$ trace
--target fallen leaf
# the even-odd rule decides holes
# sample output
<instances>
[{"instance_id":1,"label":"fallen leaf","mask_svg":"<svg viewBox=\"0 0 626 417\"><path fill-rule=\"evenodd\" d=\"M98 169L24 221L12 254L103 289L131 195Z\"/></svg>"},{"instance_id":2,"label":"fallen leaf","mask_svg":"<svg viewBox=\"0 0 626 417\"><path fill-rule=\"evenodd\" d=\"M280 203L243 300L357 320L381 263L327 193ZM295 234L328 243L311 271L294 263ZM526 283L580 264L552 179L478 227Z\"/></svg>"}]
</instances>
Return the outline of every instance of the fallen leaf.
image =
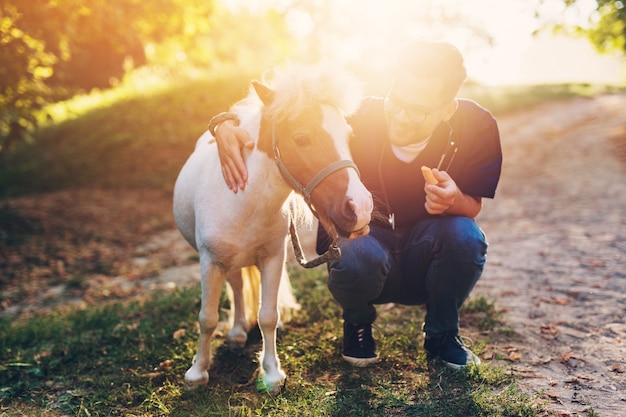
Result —
<instances>
[{"instance_id":1,"label":"fallen leaf","mask_svg":"<svg viewBox=\"0 0 626 417\"><path fill-rule=\"evenodd\" d=\"M559 335L560 331L555 323L549 323L541 326L540 331L542 337L547 338L555 338Z\"/></svg>"},{"instance_id":2,"label":"fallen leaf","mask_svg":"<svg viewBox=\"0 0 626 417\"><path fill-rule=\"evenodd\" d=\"M516 362L521 360L522 356L520 353L512 352L504 359L512 362Z\"/></svg>"},{"instance_id":3,"label":"fallen leaf","mask_svg":"<svg viewBox=\"0 0 626 417\"><path fill-rule=\"evenodd\" d=\"M581 357L576 355L573 352L569 351L564 353L559 357L558 358L560 362L564 363L572 359L581 361L586 362L585 359Z\"/></svg>"},{"instance_id":4,"label":"fallen leaf","mask_svg":"<svg viewBox=\"0 0 626 417\"><path fill-rule=\"evenodd\" d=\"M139 376L148 378L153 379L157 378L163 375L163 373L161 372L150 372L152 373L148 373L142 374Z\"/></svg>"},{"instance_id":5,"label":"fallen leaf","mask_svg":"<svg viewBox=\"0 0 626 417\"><path fill-rule=\"evenodd\" d=\"M560 305L567 305L572 303L572 300L560 298L552 297L539 297L540 301L544 302L544 303Z\"/></svg>"},{"instance_id":6,"label":"fallen leaf","mask_svg":"<svg viewBox=\"0 0 626 417\"><path fill-rule=\"evenodd\" d=\"M547 397L549 397L553 399L559 399L559 395L554 391L549 391L545 393L549 396Z\"/></svg>"}]
</instances>

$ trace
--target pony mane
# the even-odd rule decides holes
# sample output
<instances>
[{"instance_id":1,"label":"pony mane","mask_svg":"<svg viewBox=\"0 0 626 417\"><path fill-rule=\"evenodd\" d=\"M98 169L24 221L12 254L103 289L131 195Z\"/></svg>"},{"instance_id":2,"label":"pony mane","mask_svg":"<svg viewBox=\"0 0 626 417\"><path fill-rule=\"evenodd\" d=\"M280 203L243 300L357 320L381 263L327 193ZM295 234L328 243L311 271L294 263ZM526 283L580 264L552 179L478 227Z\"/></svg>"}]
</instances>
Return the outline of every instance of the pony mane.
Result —
<instances>
[{"instance_id":1,"label":"pony mane","mask_svg":"<svg viewBox=\"0 0 626 417\"><path fill-rule=\"evenodd\" d=\"M326 104L337 109L345 117L351 115L359 106L362 96L362 86L360 82L347 72L325 63L313 65L300 65L292 64L287 66L274 68L268 71L263 75L262 82L275 91L275 100L265 110L268 117L277 122L291 119L299 115L308 107L318 104ZM235 106L263 105L251 86L248 96Z\"/></svg>"}]
</instances>

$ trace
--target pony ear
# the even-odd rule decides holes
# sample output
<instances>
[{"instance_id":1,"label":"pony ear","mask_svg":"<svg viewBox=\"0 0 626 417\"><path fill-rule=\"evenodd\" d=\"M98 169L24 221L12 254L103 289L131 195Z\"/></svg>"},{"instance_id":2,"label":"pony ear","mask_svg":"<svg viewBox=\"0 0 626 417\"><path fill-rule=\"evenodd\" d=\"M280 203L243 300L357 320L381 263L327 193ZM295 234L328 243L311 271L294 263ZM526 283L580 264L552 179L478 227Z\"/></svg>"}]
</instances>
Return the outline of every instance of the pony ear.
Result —
<instances>
[{"instance_id":1,"label":"pony ear","mask_svg":"<svg viewBox=\"0 0 626 417\"><path fill-rule=\"evenodd\" d=\"M258 96L266 107L274 101L275 93L272 89L262 83L258 81L254 80L252 84Z\"/></svg>"}]
</instances>

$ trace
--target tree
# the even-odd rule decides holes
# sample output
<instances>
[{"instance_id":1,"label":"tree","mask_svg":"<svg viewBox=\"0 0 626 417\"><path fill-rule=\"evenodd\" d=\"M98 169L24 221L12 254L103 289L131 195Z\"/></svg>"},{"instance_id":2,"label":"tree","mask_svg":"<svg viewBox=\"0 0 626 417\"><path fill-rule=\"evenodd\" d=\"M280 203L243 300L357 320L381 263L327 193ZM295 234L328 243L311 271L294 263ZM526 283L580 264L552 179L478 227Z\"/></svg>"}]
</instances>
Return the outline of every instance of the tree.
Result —
<instances>
[{"instance_id":1,"label":"tree","mask_svg":"<svg viewBox=\"0 0 626 417\"><path fill-rule=\"evenodd\" d=\"M560 19L550 23L546 26L551 26L559 30L569 30L573 29L576 33L586 36L599 51L604 53L617 51L622 53L626 53L626 6L622 0L595 0L595 5L594 9L586 19L586 22L581 22L573 24L567 22L563 20L563 13ZM581 0L562 0L567 10L579 8L584 2ZM542 0L541 3L545 3L547 0Z\"/></svg>"},{"instance_id":2,"label":"tree","mask_svg":"<svg viewBox=\"0 0 626 417\"><path fill-rule=\"evenodd\" d=\"M28 130L36 124L35 112L50 102L70 97L78 91L110 87L110 79L121 78L126 67L145 64L144 46L149 42L161 42L171 37L189 35L194 22L206 21L213 8L212 0L0 0L0 126L0 154L26 138Z\"/></svg>"},{"instance_id":3,"label":"tree","mask_svg":"<svg viewBox=\"0 0 626 417\"><path fill-rule=\"evenodd\" d=\"M610 0L597 0L598 6L597 11L600 18L591 27L588 33L589 38L600 51L607 51L618 50L626 54L626 8L622 1Z\"/></svg>"}]
</instances>

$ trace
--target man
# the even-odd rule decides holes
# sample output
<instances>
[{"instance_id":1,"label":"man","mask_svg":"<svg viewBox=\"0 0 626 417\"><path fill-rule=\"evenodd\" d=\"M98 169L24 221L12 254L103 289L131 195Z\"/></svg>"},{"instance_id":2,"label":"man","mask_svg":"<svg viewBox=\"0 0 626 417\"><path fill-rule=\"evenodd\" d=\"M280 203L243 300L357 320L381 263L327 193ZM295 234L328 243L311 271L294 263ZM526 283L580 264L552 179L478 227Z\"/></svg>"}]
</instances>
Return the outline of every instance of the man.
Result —
<instances>
[{"instance_id":1,"label":"man","mask_svg":"<svg viewBox=\"0 0 626 417\"><path fill-rule=\"evenodd\" d=\"M354 161L361 172L361 179L375 197L375 211L382 214L372 221L370 235L354 240L340 240L342 258L329 264L328 288L343 309L344 329L342 358L355 366L367 366L378 361L371 327L376 317L375 305L391 302L408 305L426 305L424 349L455 370L480 361L462 342L459 336L459 309L482 274L487 248L485 236L474 220L482 208L482 198L493 198L500 177L502 158L498 126L492 115L473 101L455 98L466 76L462 55L449 43L420 41L408 45L401 52L394 81L386 98L366 98L357 112L349 120L354 132L350 145ZM225 181L234 192L244 188L247 173L239 148L252 145L244 131L222 114L216 121L228 121L212 126L220 151ZM421 172L421 166L431 167L437 184L426 184ZM318 251L328 248L328 237L321 229L318 234Z\"/></svg>"}]
</instances>

